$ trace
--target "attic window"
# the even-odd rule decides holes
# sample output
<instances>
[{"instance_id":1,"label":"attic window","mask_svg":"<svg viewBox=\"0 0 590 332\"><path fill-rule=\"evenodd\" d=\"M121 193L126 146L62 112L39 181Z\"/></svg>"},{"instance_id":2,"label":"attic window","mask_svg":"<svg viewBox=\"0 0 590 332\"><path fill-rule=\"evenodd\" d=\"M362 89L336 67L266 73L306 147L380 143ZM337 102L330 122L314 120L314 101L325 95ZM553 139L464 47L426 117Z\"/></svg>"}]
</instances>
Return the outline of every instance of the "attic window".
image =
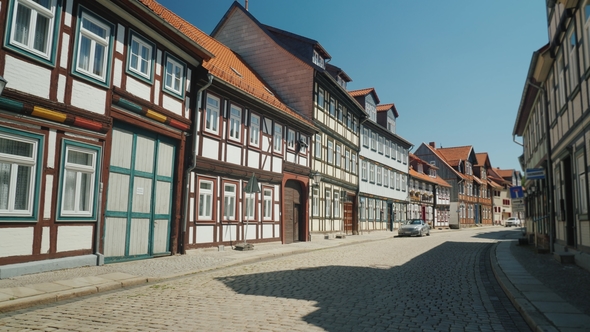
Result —
<instances>
[{"instance_id":1,"label":"attic window","mask_svg":"<svg viewBox=\"0 0 590 332\"><path fill-rule=\"evenodd\" d=\"M241 78L243 77L241 73L239 71L232 67L230 67L232 71L236 74Z\"/></svg>"},{"instance_id":2,"label":"attic window","mask_svg":"<svg viewBox=\"0 0 590 332\"><path fill-rule=\"evenodd\" d=\"M320 67L325 69L324 60L324 59L318 52L314 50L313 55L312 62Z\"/></svg>"},{"instance_id":3,"label":"attic window","mask_svg":"<svg viewBox=\"0 0 590 332\"><path fill-rule=\"evenodd\" d=\"M270 95L274 96L274 95L265 85L264 88Z\"/></svg>"},{"instance_id":4,"label":"attic window","mask_svg":"<svg viewBox=\"0 0 590 332\"><path fill-rule=\"evenodd\" d=\"M345 89L347 88L347 82L340 76L338 76L337 79L338 84Z\"/></svg>"}]
</instances>

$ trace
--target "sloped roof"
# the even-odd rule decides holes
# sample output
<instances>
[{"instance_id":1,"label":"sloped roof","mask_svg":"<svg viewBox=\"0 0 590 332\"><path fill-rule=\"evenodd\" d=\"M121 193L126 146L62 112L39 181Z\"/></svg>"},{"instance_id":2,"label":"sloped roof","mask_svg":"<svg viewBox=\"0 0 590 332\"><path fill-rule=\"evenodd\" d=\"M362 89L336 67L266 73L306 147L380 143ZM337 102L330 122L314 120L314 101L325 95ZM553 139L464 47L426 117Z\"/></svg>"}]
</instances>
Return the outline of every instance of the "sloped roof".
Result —
<instances>
[{"instance_id":1,"label":"sloped roof","mask_svg":"<svg viewBox=\"0 0 590 332\"><path fill-rule=\"evenodd\" d=\"M445 158L447 162L453 166L457 166L460 160L467 160L472 149L472 146L460 146L462 147L440 148L436 149L437 152Z\"/></svg>"},{"instance_id":2,"label":"sloped roof","mask_svg":"<svg viewBox=\"0 0 590 332\"><path fill-rule=\"evenodd\" d=\"M439 149L434 148L428 144L422 143L422 145L423 145L436 155L441 161L442 162L447 165L447 167L451 170L459 177L463 179L467 179L465 175L459 172L451 166L444 156L440 153L439 154Z\"/></svg>"},{"instance_id":3,"label":"sloped roof","mask_svg":"<svg viewBox=\"0 0 590 332\"><path fill-rule=\"evenodd\" d=\"M348 91L349 94L353 97L365 96L371 93L375 94L374 95L376 104L378 104L381 102L380 101L375 89L373 88L364 88L366 89L352 90Z\"/></svg>"},{"instance_id":4,"label":"sloped roof","mask_svg":"<svg viewBox=\"0 0 590 332\"><path fill-rule=\"evenodd\" d=\"M207 50L216 56L205 62L201 65L213 75L223 81L267 104L279 109L293 117L306 122L310 121L291 109L285 104L271 91L269 86L251 69L241 57L226 46L194 26L155 1L151 0L137 0L149 9L190 38L201 45Z\"/></svg>"},{"instance_id":5,"label":"sloped roof","mask_svg":"<svg viewBox=\"0 0 590 332\"><path fill-rule=\"evenodd\" d=\"M385 104L377 105L377 112L382 112L392 110L394 113L394 115L396 118L400 116L399 115L394 103L388 103L390 104Z\"/></svg>"},{"instance_id":6,"label":"sloped roof","mask_svg":"<svg viewBox=\"0 0 590 332\"><path fill-rule=\"evenodd\" d=\"M514 171L513 169L508 169L504 170L497 168L493 170L497 173L497 174L503 178L512 178Z\"/></svg>"},{"instance_id":7,"label":"sloped roof","mask_svg":"<svg viewBox=\"0 0 590 332\"><path fill-rule=\"evenodd\" d=\"M476 153L477 165L478 166L485 166L487 160L488 164L489 162L489 157L487 152L482 152L484 153Z\"/></svg>"}]
</instances>

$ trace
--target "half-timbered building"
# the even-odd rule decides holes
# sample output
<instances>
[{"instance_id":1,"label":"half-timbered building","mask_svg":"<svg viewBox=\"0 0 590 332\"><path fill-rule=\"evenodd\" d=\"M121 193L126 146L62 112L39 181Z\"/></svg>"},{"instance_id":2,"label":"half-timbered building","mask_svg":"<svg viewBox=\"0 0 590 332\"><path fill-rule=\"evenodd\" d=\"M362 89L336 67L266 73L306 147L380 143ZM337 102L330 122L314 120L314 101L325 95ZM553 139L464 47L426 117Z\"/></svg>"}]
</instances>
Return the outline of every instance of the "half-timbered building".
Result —
<instances>
[{"instance_id":1,"label":"half-timbered building","mask_svg":"<svg viewBox=\"0 0 590 332\"><path fill-rule=\"evenodd\" d=\"M450 210L450 187L452 186L442 179L437 174L437 167L418 158L414 155L410 153L409 158L410 165L409 174L409 183L408 188L410 199L408 210L409 219L424 219L431 227L442 228L448 228L449 224Z\"/></svg>"},{"instance_id":2,"label":"half-timbered building","mask_svg":"<svg viewBox=\"0 0 590 332\"><path fill-rule=\"evenodd\" d=\"M359 231L384 230L393 230L399 222L406 220L407 216L408 193L407 189L408 167L408 151L413 145L396 134L396 120L399 115L394 104L379 105L380 101L374 88L367 88L348 92L363 107L369 118L362 122L360 130L362 136L359 171L360 179L359 189L360 193L359 216Z\"/></svg>"},{"instance_id":3,"label":"half-timbered building","mask_svg":"<svg viewBox=\"0 0 590 332\"><path fill-rule=\"evenodd\" d=\"M336 70L328 70L326 63L331 57L317 41L298 35L262 24L239 4L234 2L211 35L235 51L267 82L273 87L273 91L289 106L305 117L310 118L320 131L312 137L313 152L311 170L316 180L312 184L309 197L311 204L309 224L310 234L356 233L358 229L356 222L358 182L359 125L365 114L362 108L346 91L346 83L351 80L344 72Z\"/></svg>"},{"instance_id":4,"label":"half-timbered building","mask_svg":"<svg viewBox=\"0 0 590 332\"><path fill-rule=\"evenodd\" d=\"M187 34L201 41L205 48L217 56L203 62L203 69L208 71L209 79L198 82L201 87L196 98L199 102L195 120L196 128L193 152L196 158L190 170L190 191L187 198L189 207L185 241L185 249L257 242L280 241L287 243L307 240L309 233L307 226L310 161L310 142L317 129L311 122L285 105L269 85L260 78L239 56L226 46L159 5L152 3L150 7L165 20L176 26L189 26ZM253 175L257 180L259 192L248 192L246 186Z\"/></svg>"},{"instance_id":5,"label":"half-timbered building","mask_svg":"<svg viewBox=\"0 0 590 332\"><path fill-rule=\"evenodd\" d=\"M191 126L189 109L196 104L190 97L195 86L190 84L201 61L211 57L210 53L146 9L140 1L2 0L0 4L2 47L0 51L0 74L8 83L0 99L0 277L84 265L95 265L107 261L144 258L175 253L181 205L174 199L180 197L181 189L178 171L182 169L186 134Z\"/></svg>"}]
</instances>

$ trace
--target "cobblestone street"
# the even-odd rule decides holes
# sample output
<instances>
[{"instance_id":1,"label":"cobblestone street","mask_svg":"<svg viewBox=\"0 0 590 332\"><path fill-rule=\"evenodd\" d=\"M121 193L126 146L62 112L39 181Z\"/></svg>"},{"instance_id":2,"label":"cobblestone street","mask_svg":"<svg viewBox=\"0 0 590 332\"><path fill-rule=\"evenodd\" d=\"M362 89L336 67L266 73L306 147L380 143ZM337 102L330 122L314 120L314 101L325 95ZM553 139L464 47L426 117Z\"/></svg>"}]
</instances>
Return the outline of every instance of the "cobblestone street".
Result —
<instances>
[{"instance_id":1,"label":"cobblestone street","mask_svg":"<svg viewBox=\"0 0 590 332\"><path fill-rule=\"evenodd\" d=\"M496 283L489 262L489 250L495 241L493 232L481 236L475 231L463 232L442 232L421 238L398 238L322 250L202 273L130 289L114 291L0 315L0 331L28 330L61 331L123 330L134 331L172 330L177 331L407 331L525 331L530 329Z\"/></svg>"}]
</instances>

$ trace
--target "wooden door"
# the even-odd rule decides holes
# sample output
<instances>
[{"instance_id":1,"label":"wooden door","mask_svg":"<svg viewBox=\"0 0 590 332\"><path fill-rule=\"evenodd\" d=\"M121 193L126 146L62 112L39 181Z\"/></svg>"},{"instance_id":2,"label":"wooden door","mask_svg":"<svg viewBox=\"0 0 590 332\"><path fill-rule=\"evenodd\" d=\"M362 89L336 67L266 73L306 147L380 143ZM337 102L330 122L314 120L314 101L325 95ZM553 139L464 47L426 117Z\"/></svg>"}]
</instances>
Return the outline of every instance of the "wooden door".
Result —
<instances>
[{"instance_id":1,"label":"wooden door","mask_svg":"<svg viewBox=\"0 0 590 332\"><path fill-rule=\"evenodd\" d=\"M171 223L171 210L175 148L173 144L150 133L144 132L138 129L128 130L120 128L114 128L112 141L111 158L104 227L104 253L106 262L143 258L169 254L169 243Z\"/></svg>"},{"instance_id":2,"label":"wooden door","mask_svg":"<svg viewBox=\"0 0 590 332\"><path fill-rule=\"evenodd\" d=\"M353 206L352 202L348 201L343 204L344 206L344 228L345 234L352 235L353 233Z\"/></svg>"}]
</instances>

